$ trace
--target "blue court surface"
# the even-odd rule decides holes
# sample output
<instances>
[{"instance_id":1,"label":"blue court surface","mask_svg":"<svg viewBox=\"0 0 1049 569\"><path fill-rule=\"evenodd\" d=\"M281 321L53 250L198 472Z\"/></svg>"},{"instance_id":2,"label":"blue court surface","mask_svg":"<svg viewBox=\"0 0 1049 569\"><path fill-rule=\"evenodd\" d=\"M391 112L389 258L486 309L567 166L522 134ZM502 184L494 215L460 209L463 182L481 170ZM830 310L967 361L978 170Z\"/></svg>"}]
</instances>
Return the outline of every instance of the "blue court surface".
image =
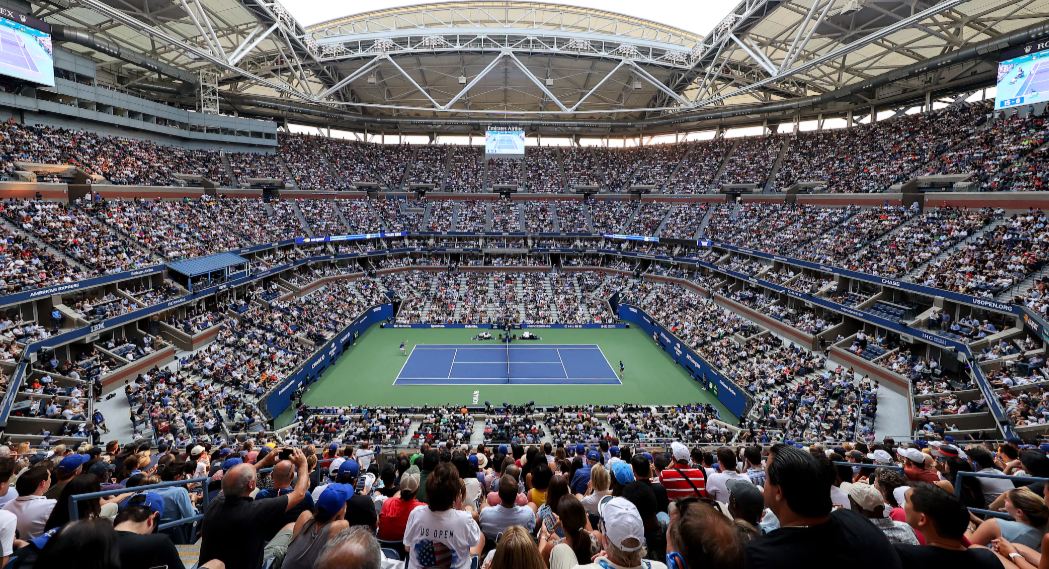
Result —
<instances>
[{"instance_id":1,"label":"blue court surface","mask_svg":"<svg viewBox=\"0 0 1049 569\"><path fill-rule=\"evenodd\" d=\"M393 385L476 385L497 384L536 385L621 384L618 375L597 345L514 345L481 346L473 345L415 345Z\"/></svg>"}]
</instances>

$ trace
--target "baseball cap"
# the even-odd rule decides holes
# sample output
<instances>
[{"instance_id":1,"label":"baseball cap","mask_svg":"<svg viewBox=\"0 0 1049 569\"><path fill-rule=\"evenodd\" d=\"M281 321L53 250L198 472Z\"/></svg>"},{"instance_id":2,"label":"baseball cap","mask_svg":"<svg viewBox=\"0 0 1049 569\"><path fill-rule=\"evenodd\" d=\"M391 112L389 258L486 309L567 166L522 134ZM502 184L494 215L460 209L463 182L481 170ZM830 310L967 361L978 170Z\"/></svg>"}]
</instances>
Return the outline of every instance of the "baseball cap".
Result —
<instances>
[{"instance_id":1,"label":"baseball cap","mask_svg":"<svg viewBox=\"0 0 1049 569\"><path fill-rule=\"evenodd\" d=\"M109 478L109 473L115 470L115 465L105 462L98 462L90 466L88 473L93 474L104 482Z\"/></svg>"},{"instance_id":2,"label":"baseball cap","mask_svg":"<svg viewBox=\"0 0 1049 569\"><path fill-rule=\"evenodd\" d=\"M726 484L731 497L734 498L738 507L747 512L757 512L764 510L764 498L762 492L758 487L748 480L738 479L729 479Z\"/></svg>"},{"instance_id":3,"label":"baseball cap","mask_svg":"<svg viewBox=\"0 0 1049 569\"><path fill-rule=\"evenodd\" d=\"M605 537L618 549L625 552L631 552L639 550L644 543L644 525L635 505L622 497L616 497L600 505L600 515L604 522Z\"/></svg>"},{"instance_id":4,"label":"baseball cap","mask_svg":"<svg viewBox=\"0 0 1049 569\"><path fill-rule=\"evenodd\" d=\"M224 448L220 450L219 455L220 457L224 457L228 456L232 451L228 448Z\"/></svg>"},{"instance_id":5,"label":"baseball cap","mask_svg":"<svg viewBox=\"0 0 1049 569\"><path fill-rule=\"evenodd\" d=\"M900 448L895 452L900 456L911 460L916 463L923 464L925 460L925 455L920 450L912 448Z\"/></svg>"},{"instance_id":6,"label":"baseball cap","mask_svg":"<svg viewBox=\"0 0 1049 569\"><path fill-rule=\"evenodd\" d=\"M223 462L222 469L225 472L227 472L236 466L242 464L243 460L240 458L230 458Z\"/></svg>"},{"instance_id":7,"label":"baseball cap","mask_svg":"<svg viewBox=\"0 0 1049 569\"><path fill-rule=\"evenodd\" d=\"M48 541L55 533L61 529L61 526L51 529L40 536L29 540L28 541L34 545L39 549L43 549Z\"/></svg>"},{"instance_id":8,"label":"baseball cap","mask_svg":"<svg viewBox=\"0 0 1049 569\"><path fill-rule=\"evenodd\" d=\"M1022 440L1020 438L1016 437L1009 437L1005 439L1005 441L1010 444L1018 445L1022 444Z\"/></svg>"},{"instance_id":9,"label":"baseball cap","mask_svg":"<svg viewBox=\"0 0 1049 569\"><path fill-rule=\"evenodd\" d=\"M81 466L91 458L86 455L72 454L60 460L57 468L61 469L66 472L72 472Z\"/></svg>"},{"instance_id":10,"label":"baseball cap","mask_svg":"<svg viewBox=\"0 0 1049 569\"><path fill-rule=\"evenodd\" d=\"M334 451L338 450L338 444L336 443L333 443L329 444L328 448L330 451Z\"/></svg>"},{"instance_id":11,"label":"baseball cap","mask_svg":"<svg viewBox=\"0 0 1049 569\"><path fill-rule=\"evenodd\" d=\"M344 484L329 484L321 493L317 500L316 506L319 513L323 513L327 515L333 515L342 509L352 494L351 488Z\"/></svg>"},{"instance_id":12,"label":"baseball cap","mask_svg":"<svg viewBox=\"0 0 1049 569\"><path fill-rule=\"evenodd\" d=\"M586 452L584 443L577 443L575 446L575 451L577 455L582 455Z\"/></svg>"},{"instance_id":13,"label":"baseball cap","mask_svg":"<svg viewBox=\"0 0 1049 569\"><path fill-rule=\"evenodd\" d=\"M612 472L618 482L623 485L629 484L629 483L634 481L635 479L632 467L627 463L623 461L617 461L612 466Z\"/></svg>"},{"instance_id":14,"label":"baseball cap","mask_svg":"<svg viewBox=\"0 0 1049 569\"><path fill-rule=\"evenodd\" d=\"M204 447L200 445L195 445L190 451L190 456L198 456L202 454L204 450Z\"/></svg>"},{"instance_id":15,"label":"baseball cap","mask_svg":"<svg viewBox=\"0 0 1049 569\"><path fill-rule=\"evenodd\" d=\"M840 487L842 491L855 501L861 508L868 511L872 511L876 508L885 504L884 498L880 491L868 484L854 483L842 483Z\"/></svg>"},{"instance_id":16,"label":"baseball cap","mask_svg":"<svg viewBox=\"0 0 1049 569\"><path fill-rule=\"evenodd\" d=\"M410 492L417 491L420 486L420 474L402 474L400 481L400 490Z\"/></svg>"},{"instance_id":17,"label":"baseball cap","mask_svg":"<svg viewBox=\"0 0 1049 569\"><path fill-rule=\"evenodd\" d=\"M618 446L612 446L609 448L609 452L610 456L616 457L620 456L620 450Z\"/></svg>"},{"instance_id":18,"label":"baseball cap","mask_svg":"<svg viewBox=\"0 0 1049 569\"><path fill-rule=\"evenodd\" d=\"M506 455L508 451L508 449L507 445L503 444L504 445L499 445L498 449L498 453Z\"/></svg>"},{"instance_id":19,"label":"baseball cap","mask_svg":"<svg viewBox=\"0 0 1049 569\"><path fill-rule=\"evenodd\" d=\"M847 458L852 458L858 460L862 459L865 455L861 452L856 450L848 451Z\"/></svg>"},{"instance_id":20,"label":"baseball cap","mask_svg":"<svg viewBox=\"0 0 1049 569\"><path fill-rule=\"evenodd\" d=\"M587 455L587 460L595 462L600 462L600 455L595 451L590 451Z\"/></svg>"},{"instance_id":21,"label":"baseball cap","mask_svg":"<svg viewBox=\"0 0 1049 569\"><path fill-rule=\"evenodd\" d=\"M955 441L956 440L952 437L954 436L945 436L944 439L947 443L954 443Z\"/></svg>"},{"instance_id":22,"label":"baseball cap","mask_svg":"<svg viewBox=\"0 0 1049 569\"><path fill-rule=\"evenodd\" d=\"M652 454L648 452L644 452L643 455L649 462L652 462L653 460L653 456Z\"/></svg>"},{"instance_id":23,"label":"baseball cap","mask_svg":"<svg viewBox=\"0 0 1049 569\"><path fill-rule=\"evenodd\" d=\"M893 464L893 460L891 456L886 450L879 449L871 453L867 453L867 458L874 460L877 464L889 465Z\"/></svg>"},{"instance_id":24,"label":"baseball cap","mask_svg":"<svg viewBox=\"0 0 1049 569\"><path fill-rule=\"evenodd\" d=\"M966 457L965 453L956 447L949 445L941 445L936 449L932 450L932 455L946 458L951 457L956 457L965 459Z\"/></svg>"},{"instance_id":25,"label":"baseball cap","mask_svg":"<svg viewBox=\"0 0 1049 569\"><path fill-rule=\"evenodd\" d=\"M685 445L678 442L673 442L671 445L671 449L675 460L682 461L688 461L690 458L690 453L688 449Z\"/></svg>"},{"instance_id":26,"label":"baseball cap","mask_svg":"<svg viewBox=\"0 0 1049 569\"><path fill-rule=\"evenodd\" d=\"M152 511L162 515L164 510L165 504L164 498L159 494L152 492L144 492L133 495L121 502L119 506L121 510L131 506L144 506L148 508Z\"/></svg>"},{"instance_id":27,"label":"baseball cap","mask_svg":"<svg viewBox=\"0 0 1049 569\"><path fill-rule=\"evenodd\" d=\"M360 472L360 467L356 460L347 459L339 466L338 473L339 477L347 477L352 479L356 479Z\"/></svg>"},{"instance_id":28,"label":"baseball cap","mask_svg":"<svg viewBox=\"0 0 1049 569\"><path fill-rule=\"evenodd\" d=\"M477 456L478 455L471 455L468 457L468 461L472 466L476 466L475 467L479 465L479 460Z\"/></svg>"}]
</instances>

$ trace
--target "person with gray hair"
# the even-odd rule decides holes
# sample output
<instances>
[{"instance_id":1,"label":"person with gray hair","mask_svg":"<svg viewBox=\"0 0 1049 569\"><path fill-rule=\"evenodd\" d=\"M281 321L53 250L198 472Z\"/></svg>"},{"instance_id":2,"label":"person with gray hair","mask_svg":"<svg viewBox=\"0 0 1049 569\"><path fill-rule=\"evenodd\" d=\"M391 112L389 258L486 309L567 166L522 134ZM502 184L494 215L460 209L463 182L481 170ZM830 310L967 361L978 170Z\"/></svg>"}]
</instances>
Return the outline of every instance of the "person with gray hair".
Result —
<instances>
[{"instance_id":1,"label":"person with gray hair","mask_svg":"<svg viewBox=\"0 0 1049 569\"><path fill-rule=\"evenodd\" d=\"M264 539L277 533L283 525L283 515L304 500L309 484L309 478L306 457L300 449L289 449L291 462L297 469L297 481L293 492L273 498L254 501L250 494L256 489L257 472L274 464L282 453L278 451L271 452L263 459L254 465L243 463L240 458L229 458L223 466L224 473L221 494L209 504L202 521L200 558L199 562L203 564L213 559L222 560L228 569L255 569L263 564Z\"/></svg>"},{"instance_id":2,"label":"person with gray hair","mask_svg":"<svg viewBox=\"0 0 1049 569\"><path fill-rule=\"evenodd\" d=\"M342 531L330 538L320 553L313 567L315 569L341 569L351 567L355 569L383 569L385 559L380 549L378 541L367 526L352 526ZM402 565L399 561L395 565Z\"/></svg>"}]
</instances>

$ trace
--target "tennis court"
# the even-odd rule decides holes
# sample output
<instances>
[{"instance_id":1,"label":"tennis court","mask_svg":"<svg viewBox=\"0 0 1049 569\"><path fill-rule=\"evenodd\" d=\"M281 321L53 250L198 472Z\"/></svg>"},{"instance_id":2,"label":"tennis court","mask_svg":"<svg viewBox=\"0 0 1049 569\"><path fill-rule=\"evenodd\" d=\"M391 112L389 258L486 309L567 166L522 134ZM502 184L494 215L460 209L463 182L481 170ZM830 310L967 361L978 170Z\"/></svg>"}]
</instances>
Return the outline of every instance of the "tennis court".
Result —
<instances>
[{"instance_id":1,"label":"tennis court","mask_svg":"<svg viewBox=\"0 0 1049 569\"><path fill-rule=\"evenodd\" d=\"M1040 61L1033 66L1029 75L1026 79L1022 87L1017 94L1025 96L1035 93L1043 93L1049 91L1049 62L1044 61Z\"/></svg>"},{"instance_id":2,"label":"tennis court","mask_svg":"<svg viewBox=\"0 0 1049 569\"><path fill-rule=\"evenodd\" d=\"M566 345L509 345L487 346L452 344L415 346L394 382L394 386L407 385L484 385L501 384L524 385L621 385L619 377L598 346L594 344Z\"/></svg>"},{"instance_id":3,"label":"tennis court","mask_svg":"<svg viewBox=\"0 0 1049 569\"><path fill-rule=\"evenodd\" d=\"M9 29L0 27L0 63L14 67L29 70L33 72L39 72L27 50L23 40L17 33Z\"/></svg>"}]
</instances>

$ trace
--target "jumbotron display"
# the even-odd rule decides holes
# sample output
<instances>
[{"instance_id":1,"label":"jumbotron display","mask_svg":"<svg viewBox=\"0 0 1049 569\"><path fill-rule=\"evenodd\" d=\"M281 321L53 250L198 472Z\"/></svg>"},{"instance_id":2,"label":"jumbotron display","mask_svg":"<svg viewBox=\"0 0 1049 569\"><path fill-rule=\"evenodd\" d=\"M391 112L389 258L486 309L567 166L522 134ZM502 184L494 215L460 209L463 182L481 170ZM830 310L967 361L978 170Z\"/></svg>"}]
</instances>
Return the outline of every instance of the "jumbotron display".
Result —
<instances>
[{"instance_id":1,"label":"jumbotron display","mask_svg":"<svg viewBox=\"0 0 1049 569\"><path fill-rule=\"evenodd\" d=\"M1032 44L1016 50L1024 55L999 62L995 108L1000 109L1008 108L1045 101L1049 90L1049 49L1049 43L1044 42L1036 44Z\"/></svg>"},{"instance_id":2,"label":"jumbotron display","mask_svg":"<svg viewBox=\"0 0 1049 569\"><path fill-rule=\"evenodd\" d=\"M47 86L54 86L54 56L49 25L34 18L5 9L0 9L0 74Z\"/></svg>"},{"instance_id":3,"label":"jumbotron display","mask_svg":"<svg viewBox=\"0 0 1049 569\"><path fill-rule=\"evenodd\" d=\"M485 147L486 157L495 158L519 158L524 156L525 152L525 132L518 127L489 127L486 132Z\"/></svg>"}]
</instances>

